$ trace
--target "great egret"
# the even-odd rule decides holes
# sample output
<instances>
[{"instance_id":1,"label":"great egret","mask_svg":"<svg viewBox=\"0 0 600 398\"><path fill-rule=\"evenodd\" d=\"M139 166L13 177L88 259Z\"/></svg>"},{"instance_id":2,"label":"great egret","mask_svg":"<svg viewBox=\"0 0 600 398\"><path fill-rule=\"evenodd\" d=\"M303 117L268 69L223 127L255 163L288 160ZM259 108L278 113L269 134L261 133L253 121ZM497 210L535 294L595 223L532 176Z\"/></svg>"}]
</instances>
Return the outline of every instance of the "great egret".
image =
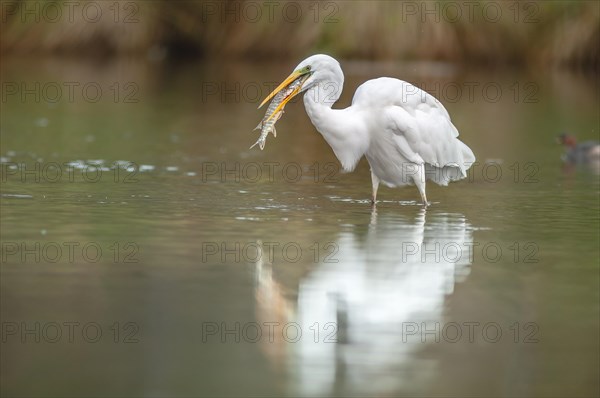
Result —
<instances>
[{"instance_id":1,"label":"great egret","mask_svg":"<svg viewBox=\"0 0 600 398\"><path fill-rule=\"evenodd\" d=\"M433 96L405 81L387 77L370 80L358 87L350 107L343 109L332 109L332 105L340 98L344 77L339 62L328 55L318 54L303 60L285 80L262 102L261 106L302 76L301 86L291 91L274 111L272 115L279 115L286 103L299 93L306 92L303 99L307 113L313 124L333 150L344 171L352 172L364 154L370 166L372 181L372 202L376 203L377 190L380 182L390 187L397 187L414 183L418 189L424 204L428 205L426 194L426 178L446 187L449 182L465 178L467 170L475 160L472 150L457 138L459 134L442 104Z\"/></svg>"}]
</instances>

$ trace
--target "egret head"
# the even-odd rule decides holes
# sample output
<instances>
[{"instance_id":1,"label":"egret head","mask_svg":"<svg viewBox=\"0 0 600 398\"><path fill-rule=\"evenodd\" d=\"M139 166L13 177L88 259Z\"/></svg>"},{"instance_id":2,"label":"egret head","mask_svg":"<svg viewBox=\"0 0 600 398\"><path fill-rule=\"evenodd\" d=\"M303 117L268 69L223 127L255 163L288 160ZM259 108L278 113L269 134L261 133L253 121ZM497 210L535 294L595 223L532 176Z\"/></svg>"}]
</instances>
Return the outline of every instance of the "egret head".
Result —
<instances>
[{"instance_id":1,"label":"egret head","mask_svg":"<svg viewBox=\"0 0 600 398\"><path fill-rule=\"evenodd\" d=\"M343 83L343 75L342 70L338 61L332 57L324 54L317 54L304 59L295 69L295 71L301 70L308 67L310 71L310 77L303 83L301 91L304 91L321 82L325 82L340 83L339 91Z\"/></svg>"},{"instance_id":2,"label":"egret head","mask_svg":"<svg viewBox=\"0 0 600 398\"><path fill-rule=\"evenodd\" d=\"M328 97L338 99L343 85L343 74L340 66L337 60L327 55L321 54L317 54L309 57L302 61L286 79L272 92L263 101L259 107L261 107L279 92L284 89L297 79L302 79L301 85L287 96L277 109L281 108L294 97L300 93L317 85L321 82L326 82L331 83L331 87L327 87L334 90L338 93Z\"/></svg>"}]
</instances>

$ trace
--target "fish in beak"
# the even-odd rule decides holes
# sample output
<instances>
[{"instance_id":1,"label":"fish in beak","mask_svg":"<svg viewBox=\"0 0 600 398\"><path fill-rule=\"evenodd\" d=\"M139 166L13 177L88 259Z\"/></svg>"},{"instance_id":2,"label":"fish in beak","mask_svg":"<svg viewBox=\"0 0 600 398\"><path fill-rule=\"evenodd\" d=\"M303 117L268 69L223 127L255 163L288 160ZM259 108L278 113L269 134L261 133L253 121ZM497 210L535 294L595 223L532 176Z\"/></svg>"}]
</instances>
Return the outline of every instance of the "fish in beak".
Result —
<instances>
[{"instance_id":1,"label":"fish in beak","mask_svg":"<svg viewBox=\"0 0 600 398\"><path fill-rule=\"evenodd\" d=\"M285 105L301 91L303 83L311 75L311 68L308 66L292 72L275 90L274 90L265 98L259 106L259 109L267 102L284 89L288 88L286 94L282 100L273 111L269 118L271 118L286 106Z\"/></svg>"},{"instance_id":2,"label":"fish in beak","mask_svg":"<svg viewBox=\"0 0 600 398\"><path fill-rule=\"evenodd\" d=\"M258 144L261 150L263 149L265 144L268 133L271 132L276 136L275 124L283 114L283 110L286 104L300 92L304 83L310 76L310 67L306 67L295 71L282 82L274 91L270 93L260 105L259 108L273 98L262 121L258 125L255 129L261 129L261 134L258 140L251 148Z\"/></svg>"}]
</instances>

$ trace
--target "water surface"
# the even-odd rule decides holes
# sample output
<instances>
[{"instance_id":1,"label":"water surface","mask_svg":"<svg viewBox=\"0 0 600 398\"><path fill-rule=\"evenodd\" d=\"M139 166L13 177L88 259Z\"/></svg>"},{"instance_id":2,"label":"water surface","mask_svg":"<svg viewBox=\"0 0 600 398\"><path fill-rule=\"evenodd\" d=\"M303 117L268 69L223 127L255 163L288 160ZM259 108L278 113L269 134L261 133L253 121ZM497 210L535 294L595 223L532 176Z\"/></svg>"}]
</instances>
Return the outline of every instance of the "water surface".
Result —
<instances>
[{"instance_id":1,"label":"water surface","mask_svg":"<svg viewBox=\"0 0 600 398\"><path fill-rule=\"evenodd\" d=\"M347 106L356 87L367 78L389 75L414 82L441 98L478 161L467 180L445 187L427 186L432 207L422 209L416 188L380 189L378 207L370 207L370 172L364 159L353 174L342 174L333 153L311 125L299 100L288 105L276 138L269 137L264 151L248 149L258 134L250 132L263 115L255 106L293 65L211 64L158 65L125 60L103 64L3 59L2 87L17 87L17 94L3 93L1 132L1 239L2 393L11 396L213 396L217 395L364 396L591 396L599 394L598 174L595 168L564 165L554 137L565 130L587 140L598 136L598 80L562 73L543 75L497 70L474 71L446 65L341 62L347 77L340 105ZM21 94L22 83L34 88L34 94ZM71 99L66 84L76 83ZM60 100L51 90L61 86Z\"/></svg>"}]
</instances>

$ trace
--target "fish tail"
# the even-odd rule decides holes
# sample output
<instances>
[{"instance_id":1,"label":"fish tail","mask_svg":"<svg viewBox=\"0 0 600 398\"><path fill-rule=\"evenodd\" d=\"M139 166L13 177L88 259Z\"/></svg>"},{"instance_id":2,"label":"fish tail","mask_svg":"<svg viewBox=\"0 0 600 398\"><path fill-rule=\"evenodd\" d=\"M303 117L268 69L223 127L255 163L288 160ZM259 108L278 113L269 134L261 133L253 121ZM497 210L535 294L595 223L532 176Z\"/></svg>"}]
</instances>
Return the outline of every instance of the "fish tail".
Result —
<instances>
[{"instance_id":1,"label":"fish tail","mask_svg":"<svg viewBox=\"0 0 600 398\"><path fill-rule=\"evenodd\" d=\"M260 149L263 150L265 146L265 140L261 138L260 138L248 149L251 149L257 145L258 144Z\"/></svg>"}]
</instances>

